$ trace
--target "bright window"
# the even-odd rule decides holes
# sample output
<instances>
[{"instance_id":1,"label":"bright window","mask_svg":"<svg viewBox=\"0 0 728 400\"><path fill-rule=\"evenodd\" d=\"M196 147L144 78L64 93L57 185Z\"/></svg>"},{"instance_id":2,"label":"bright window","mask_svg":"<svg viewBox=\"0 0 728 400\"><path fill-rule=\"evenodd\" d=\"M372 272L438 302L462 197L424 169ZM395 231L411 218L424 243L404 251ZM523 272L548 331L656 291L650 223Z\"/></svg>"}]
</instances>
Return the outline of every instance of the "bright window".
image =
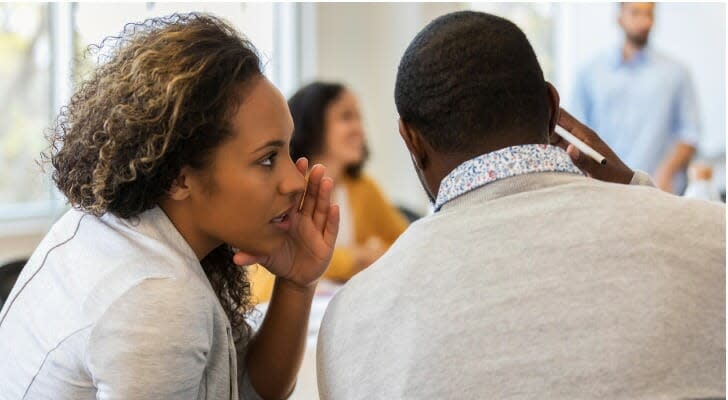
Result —
<instances>
[{"instance_id":1,"label":"bright window","mask_svg":"<svg viewBox=\"0 0 728 400\"><path fill-rule=\"evenodd\" d=\"M50 34L50 9L46 4L38 3L32 4L0 3L0 105L0 201L0 217L11 217L18 214L28 214L45 208L50 201L49 184L45 183L36 160L46 144L44 133L53 115L51 93L53 83L51 79L51 61L52 44Z\"/></svg>"}]
</instances>

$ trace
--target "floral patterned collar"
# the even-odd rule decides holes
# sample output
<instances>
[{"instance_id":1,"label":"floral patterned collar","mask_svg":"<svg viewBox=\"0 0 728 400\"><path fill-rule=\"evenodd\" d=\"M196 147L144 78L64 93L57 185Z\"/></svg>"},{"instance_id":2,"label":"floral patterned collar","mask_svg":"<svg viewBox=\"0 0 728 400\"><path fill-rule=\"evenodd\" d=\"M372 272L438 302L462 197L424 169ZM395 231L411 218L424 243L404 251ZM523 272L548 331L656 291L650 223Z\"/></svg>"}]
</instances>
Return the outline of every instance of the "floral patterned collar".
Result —
<instances>
[{"instance_id":1,"label":"floral patterned collar","mask_svg":"<svg viewBox=\"0 0 728 400\"><path fill-rule=\"evenodd\" d=\"M583 175L581 171L574 165L569 155L562 149L556 146L541 144L529 144L509 147L482 155L462 163L447 175L441 182L434 208L436 213L444 204L468 192L498 180L520 175L541 172L559 172Z\"/></svg>"}]
</instances>

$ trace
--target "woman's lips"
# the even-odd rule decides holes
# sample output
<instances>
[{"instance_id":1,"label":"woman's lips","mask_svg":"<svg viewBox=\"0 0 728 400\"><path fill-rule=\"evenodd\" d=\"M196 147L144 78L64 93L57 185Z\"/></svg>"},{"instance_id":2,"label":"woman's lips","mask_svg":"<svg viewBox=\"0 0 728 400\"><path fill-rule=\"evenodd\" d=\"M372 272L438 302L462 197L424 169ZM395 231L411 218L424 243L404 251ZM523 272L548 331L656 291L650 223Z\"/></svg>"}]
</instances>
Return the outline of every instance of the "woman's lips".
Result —
<instances>
[{"instance_id":1,"label":"woman's lips","mask_svg":"<svg viewBox=\"0 0 728 400\"><path fill-rule=\"evenodd\" d=\"M269 222L278 228L285 231L288 231L290 227L291 222L290 221L290 217L289 215L291 211L291 207L289 209L277 217L273 219Z\"/></svg>"}]
</instances>

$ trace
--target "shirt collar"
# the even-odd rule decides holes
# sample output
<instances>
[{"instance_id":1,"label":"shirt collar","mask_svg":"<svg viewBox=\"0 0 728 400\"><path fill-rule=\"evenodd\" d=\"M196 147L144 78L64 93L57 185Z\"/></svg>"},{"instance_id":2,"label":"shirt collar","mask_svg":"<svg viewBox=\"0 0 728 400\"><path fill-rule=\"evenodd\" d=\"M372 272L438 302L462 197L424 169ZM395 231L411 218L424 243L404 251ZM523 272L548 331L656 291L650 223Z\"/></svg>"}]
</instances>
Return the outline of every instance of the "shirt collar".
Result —
<instances>
[{"instance_id":1,"label":"shirt collar","mask_svg":"<svg viewBox=\"0 0 728 400\"><path fill-rule=\"evenodd\" d=\"M631 60L625 61L623 57L623 45L619 45L614 49L612 56L613 62L613 66L616 68L624 66L637 65L644 63L648 61L648 57L650 53L650 49L648 45L644 46L641 50L639 50Z\"/></svg>"},{"instance_id":2,"label":"shirt collar","mask_svg":"<svg viewBox=\"0 0 728 400\"><path fill-rule=\"evenodd\" d=\"M520 175L542 172L559 172L583 175L581 171L574 165L569 155L562 149L556 146L541 144L529 144L509 147L482 155L464 162L448 174L441 182L434 208L437 213L443 205L457 197L490 183L507 178Z\"/></svg>"}]
</instances>

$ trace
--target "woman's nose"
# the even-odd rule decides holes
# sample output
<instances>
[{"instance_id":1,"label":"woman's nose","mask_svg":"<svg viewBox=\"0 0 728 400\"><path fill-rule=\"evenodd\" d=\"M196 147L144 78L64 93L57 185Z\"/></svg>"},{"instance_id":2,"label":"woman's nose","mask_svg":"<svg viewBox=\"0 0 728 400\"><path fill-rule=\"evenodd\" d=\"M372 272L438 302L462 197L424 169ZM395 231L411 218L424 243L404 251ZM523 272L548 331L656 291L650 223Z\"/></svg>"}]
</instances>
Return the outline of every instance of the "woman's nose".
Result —
<instances>
[{"instance_id":1,"label":"woman's nose","mask_svg":"<svg viewBox=\"0 0 728 400\"><path fill-rule=\"evenodd\" d=\"M279 192L284 195L291 196L295 196L303 192L306 184L305 177L298 169L293 161L289 159L285 173L285 174L279 186Z\"/></svg>"}]
</instances>

